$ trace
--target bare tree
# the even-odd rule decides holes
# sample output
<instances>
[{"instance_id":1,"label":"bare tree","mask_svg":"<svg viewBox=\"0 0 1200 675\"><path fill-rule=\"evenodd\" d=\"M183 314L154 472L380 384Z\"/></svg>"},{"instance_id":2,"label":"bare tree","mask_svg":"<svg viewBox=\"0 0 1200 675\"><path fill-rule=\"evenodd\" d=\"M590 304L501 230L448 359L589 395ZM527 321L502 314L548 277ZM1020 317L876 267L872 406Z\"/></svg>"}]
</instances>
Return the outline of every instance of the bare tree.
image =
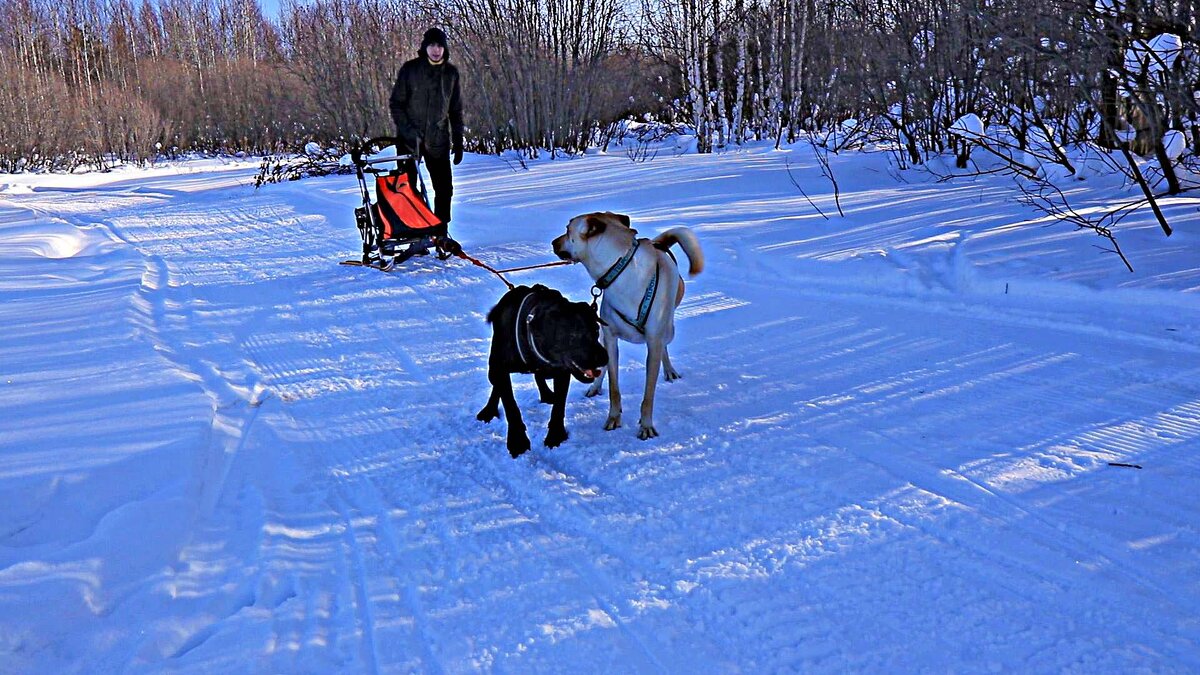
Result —
<instances>
[{"instance_id":1,"label":"bare tree","mask_svg":"<svg viewBox=\"0 0 1200 675\"><path fill-rule=\"evenodd\" d=\"M454 56L463 66L469 146L476 151L576 151L609 138L617 120L648 114L670 124L686 122L701 153L750 137L791 142L848 128L894 148L903 167L949 152L965 168L976 145L950 133L952 121L969 112L1007 134L1001 154L1027 153L1072 172L1071 147L1091 142L1119 150L1118 130L1137 130L1128 150L1157 161L1144 175L1151 189L1173 193L1189 188L1163 141L1186 133L1194 154L1200 151L1200 31L1196 0L954 0L641 0L634 4L613 0L296 0L285 5L277 23L266 18L255 0L0 0L0 152L6 164L149 159L159 152L268 150L298 143L391 131L386 99L397 67L413 54L419 34L431 24L450 29Z\"/></svg>"},{"instance_id":2,"label":"bare tree","mask_svg":"<svg viewBox=\"0 0 1200 675\"><path fill-rule=\"evenodd\" d=\"M471 101L467 108L479 149L495 152L516 148L535 155L539 149L581 151L600 128L611 119L614 103L607 94L610 60L622 50L619 3L615 0L448 0L438 6L453 34L454 46L466 65L464 94Z\"/></svg>"}]
</instances>

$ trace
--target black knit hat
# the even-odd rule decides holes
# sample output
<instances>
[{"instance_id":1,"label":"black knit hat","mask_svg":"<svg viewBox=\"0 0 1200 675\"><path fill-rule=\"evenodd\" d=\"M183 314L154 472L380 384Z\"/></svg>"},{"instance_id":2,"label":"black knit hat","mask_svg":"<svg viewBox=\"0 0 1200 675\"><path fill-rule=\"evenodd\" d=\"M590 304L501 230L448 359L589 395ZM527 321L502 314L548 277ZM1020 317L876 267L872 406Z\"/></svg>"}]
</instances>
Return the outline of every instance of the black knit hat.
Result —
<instances>
[{"instance_id":1,"label":"black knit hat","mask_svg":"<svg viewBox=\"0 0 1200 675\"><path fill-rule=\"evenodd\" d=\"M438 28L434 27L427 30L422 39L421 46L422 50L432 44L437 44L445 48L447 45L447 38L445 32Z\"/></svg>"}]
</instances>

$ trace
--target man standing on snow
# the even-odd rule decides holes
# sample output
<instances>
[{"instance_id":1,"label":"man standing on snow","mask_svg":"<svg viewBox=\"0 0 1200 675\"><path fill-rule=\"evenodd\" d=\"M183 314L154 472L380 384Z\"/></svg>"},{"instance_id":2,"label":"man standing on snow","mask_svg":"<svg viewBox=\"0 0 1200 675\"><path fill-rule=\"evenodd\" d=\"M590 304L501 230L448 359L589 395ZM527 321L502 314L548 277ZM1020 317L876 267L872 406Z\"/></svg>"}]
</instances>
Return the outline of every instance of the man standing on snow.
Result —
<instances>
[{"instance_id":1,"label":"man standing on snow","mask_svg":"<svg viewBox=\"0 0 1200 675\"><path fill-rule=\"evenodd\" d=\"M434 214L446 224L451 220L451 199L453 192L451 164L458 165L463 158L463 129L459 74L457 68L449 62L446 33L437 28L431 28L424 33L417 58L408 61L400 68L390 98L390 111L396 126L399 143L398 151L402 153L419 153L426 163L435 196ZM416 185L415 165L409 181Z\"/></svg>"}]
</instances>

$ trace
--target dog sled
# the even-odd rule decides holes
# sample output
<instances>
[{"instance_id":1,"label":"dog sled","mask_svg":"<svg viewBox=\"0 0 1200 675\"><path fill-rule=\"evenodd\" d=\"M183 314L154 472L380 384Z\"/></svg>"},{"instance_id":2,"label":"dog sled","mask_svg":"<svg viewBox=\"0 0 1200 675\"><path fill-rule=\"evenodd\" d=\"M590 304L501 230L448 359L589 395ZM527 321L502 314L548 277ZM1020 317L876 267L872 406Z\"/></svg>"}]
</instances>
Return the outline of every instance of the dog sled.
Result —
<instances>
[{"instance_id":1,"label":"dog sled","mask_svg":"<svg viewBox=\"0 0 1200 675\"><path fill-rule=\"evenodd\" d=\"M355 222L361 238L361 259L342 261L343 265L363 266L388 271L416 255L427 255L432 247L438 259L444 260L462 250L449 235L447 226L431 211L419 170L420 157L414 154L377 155L384 147L398 147L396 138L383 136L367 140L351 149L350 156L360 188L362 204L354 210ZM412 176L417 176L417 185L412 184ZM372 202L372 187L376 198Z\"/></svg>"}]
</instances>

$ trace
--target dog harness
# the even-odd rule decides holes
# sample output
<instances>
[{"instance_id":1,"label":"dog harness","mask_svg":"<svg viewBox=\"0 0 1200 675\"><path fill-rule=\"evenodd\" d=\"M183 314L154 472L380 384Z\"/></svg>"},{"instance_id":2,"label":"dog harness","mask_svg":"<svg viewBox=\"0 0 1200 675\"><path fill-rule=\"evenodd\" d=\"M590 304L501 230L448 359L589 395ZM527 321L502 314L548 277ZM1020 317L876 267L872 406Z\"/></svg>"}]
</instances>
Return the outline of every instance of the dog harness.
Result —
<instances>
[{"instance_id":1,"label":"dog harness","mask_svg":"<svg viewBox=\"0 0 1200 675\"><path fill-rule=\"evenodd\" d=\"M534 311L525 312L526 305L535 293L531 291L525 297L520 304L515 323L515 340L519 356L523 365L532 366L526 356L523 344L527 342L528 348L539 361L541 365L551 366L549 361L541 354L536 345L530 326L534 316ZM524 327L524 340L522 336L522 327Z\"/></svg>"},{"instance_id":2,"label":"dog harness","mask_svg":"<svg viewBox=\"0 0 1200 675\"><path fill-rule=\"evenodd\" d=\"M644 335L646 326L651 308L656 297L659 280L659 270L656 263L654 274L644 294L635 319L631 320L614 307L614 312L628 324ZM641 242L648 239L635 239L631 248L606 271L595 283L593 289L593 308L595 308L595 301L620 275L628 266L636 253ZM668 254L672 253L667 249Z\"/></svg>"}]
</instances>

